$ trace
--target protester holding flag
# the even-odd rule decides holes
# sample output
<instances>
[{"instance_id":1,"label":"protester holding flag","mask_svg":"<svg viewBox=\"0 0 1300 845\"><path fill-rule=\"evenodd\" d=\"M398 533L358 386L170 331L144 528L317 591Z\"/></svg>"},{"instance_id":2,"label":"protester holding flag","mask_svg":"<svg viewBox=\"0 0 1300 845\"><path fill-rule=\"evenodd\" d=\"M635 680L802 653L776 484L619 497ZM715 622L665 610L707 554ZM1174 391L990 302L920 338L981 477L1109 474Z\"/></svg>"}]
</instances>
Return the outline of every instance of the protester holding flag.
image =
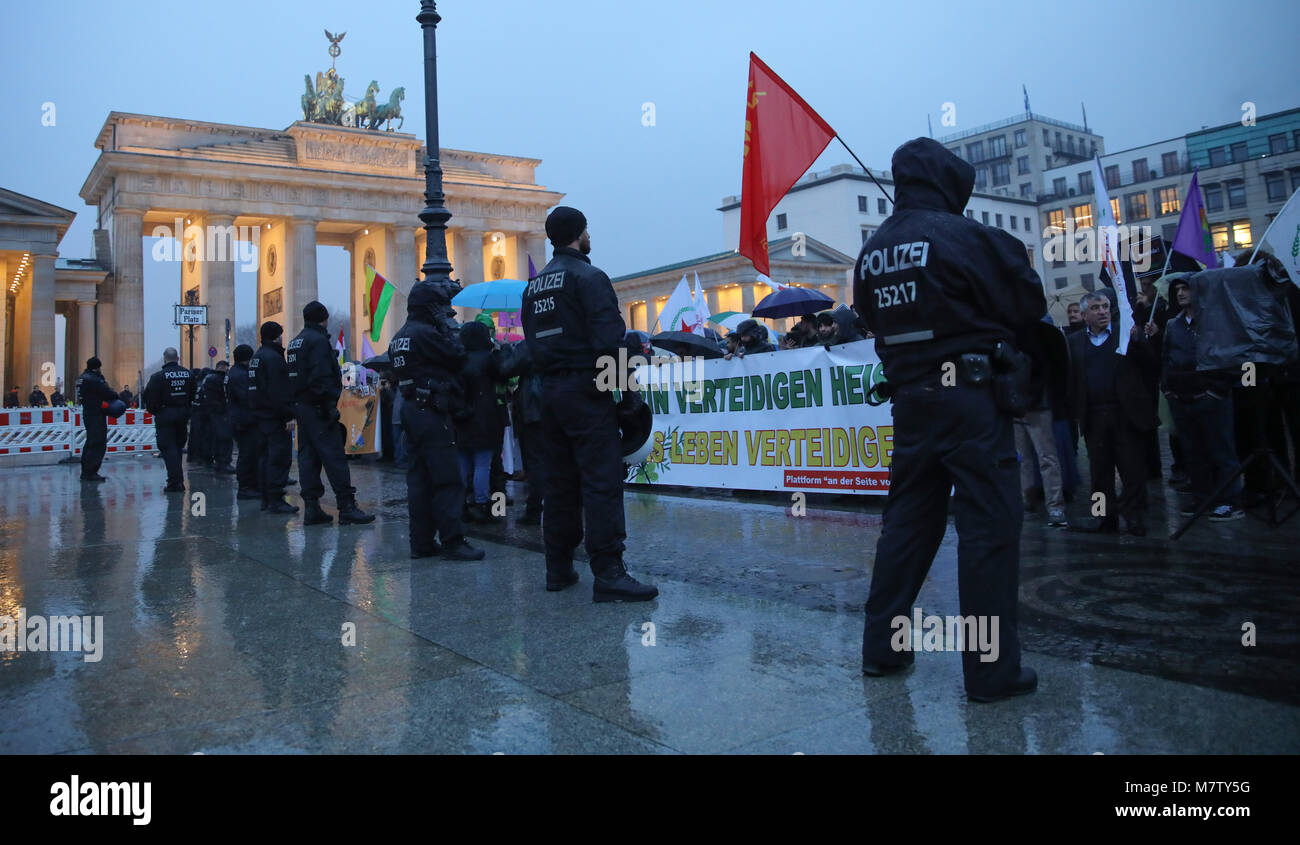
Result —
<instances>
[{"instance_id":1,"label":"protester holding flag","mask_svg":"<svg viewBox=\"0 0 1300 845\"><path fill-rule=\"evenodd\" d=\"M340 416L337 404L342 392L342 375L339 363L331 354L327 329L328 311L319 301L312 301L303 308L304 328L290 343L287 349L287 363L298 433L301 492L304 502L304 525L332 524L333 518L319 507L319 501L324 491L320 475L323 466L336 498L341 524L363 524L373 522L376 517L358 508L339 432Z\"/></svg>"}]
</instances>

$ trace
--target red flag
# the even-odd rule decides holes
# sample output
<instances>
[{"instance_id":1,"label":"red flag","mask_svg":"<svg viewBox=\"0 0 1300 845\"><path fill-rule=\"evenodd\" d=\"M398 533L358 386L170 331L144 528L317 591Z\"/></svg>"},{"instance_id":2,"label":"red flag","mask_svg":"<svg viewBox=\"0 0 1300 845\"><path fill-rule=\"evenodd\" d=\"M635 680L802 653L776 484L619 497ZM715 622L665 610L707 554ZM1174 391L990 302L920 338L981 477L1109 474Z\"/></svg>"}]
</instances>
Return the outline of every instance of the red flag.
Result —
<instances>
[{"instance_id":1,"label":"red flag","mask_svg":"<svg viewBox=\"0 0 1300 845\"><path fill-rule=\"evenodd\" d=\"M783 196L812 164L835 136L835 131L796 93L751 51L747 97L739 253L750 258L759 273L769 274L769 260L766 233L767 218Z\"/></svg>"}]
</instances>

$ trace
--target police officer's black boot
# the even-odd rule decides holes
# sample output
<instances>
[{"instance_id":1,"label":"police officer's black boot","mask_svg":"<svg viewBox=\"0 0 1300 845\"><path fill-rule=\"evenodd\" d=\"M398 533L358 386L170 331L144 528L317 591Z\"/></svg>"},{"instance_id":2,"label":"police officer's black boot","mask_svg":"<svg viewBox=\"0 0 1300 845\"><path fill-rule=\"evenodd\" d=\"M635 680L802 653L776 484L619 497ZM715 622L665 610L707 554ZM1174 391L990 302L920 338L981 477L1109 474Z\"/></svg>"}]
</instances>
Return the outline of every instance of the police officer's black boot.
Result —
<instances>
[{"instance_id":1,"label":"police officer's black boot","mask_svg":"<svg viewBox=\"0 0 1300 845\"><path fill-rule=\"evenodd\" d=\"M304 498L304 525L333 524L333 517L319 507L319 499L308 499Z\"/></svg>"},{"instance_id":2,"label":"police officer's black boot","mask_svg":"<svg viewBox=\"0 0 1300 845\"><path fill-rule=\"evenodd\" d=\"M579 576L571 560L563 561L554 560L548 557L546 564L547 568L546 581L546 591L560 591L579 582Z\"/></svg>"},{"instance_id":3,"label":"police officer's black boot","mask_svg":"<svg viewBox=\"0 0 1300 845\"><path fill-rule=\"evenodd\" d=\"M448 559L464 561L473 561L482 560L485 556L484 550L471 546L463 536L452 538L446 542L442 549L442 556Z\"/></svg>"},{"instance_id":4,"label":"police officer's black boot","mask_svg":"<svg viewBox=\"0 0 1300 845\"><path fill-rule=\"evenodd\" d=\"M596 573L593 588L593 602L625 602L648 601L658 596L658 587L641 583L628 574L622 562L616 561Z\"/></svg>"},{"instance_id":5,"label":"police officer's black boot","mask_svg":"<svg viewBox=\"0 0 1300 845\"><path fill-rule=\"evenodd\" d=\"M375 515L366 513L359 508L356 501L355 495L347 495L339 498L339 524L367 524L375 521Z\"/></svg>"}]
</instances>

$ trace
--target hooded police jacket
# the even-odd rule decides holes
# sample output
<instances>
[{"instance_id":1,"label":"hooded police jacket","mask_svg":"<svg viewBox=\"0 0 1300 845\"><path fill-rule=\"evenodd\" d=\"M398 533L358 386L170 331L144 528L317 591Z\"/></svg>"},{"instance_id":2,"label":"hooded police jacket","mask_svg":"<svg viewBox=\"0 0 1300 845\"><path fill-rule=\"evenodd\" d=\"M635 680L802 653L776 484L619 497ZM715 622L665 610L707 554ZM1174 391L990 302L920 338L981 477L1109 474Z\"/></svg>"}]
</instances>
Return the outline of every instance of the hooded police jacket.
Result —
<instances>
[{"instance_id":1,"label":"hooded police jacket","mask_svg":"<svg viewBox=\"0 0 1300 845\"><path fill-rule=\"evenodd\" d=\"M408 302L408 315L406 323L394 334L388 348L388 354L398 381L399 391L405 399L415 399L417 389L429 389L440 385L449 389L455 382L458 374L466 362L466 351L457 334L440 322L435 323L432 311L424 306Z\"/></svg>"},{"instance_id":2,"label":"hooded police jacket","mask_svg":"<svg viewBox=\"0 0 1300 845\"><path fill-rule=\"evenodd\" d=\"M549 373L565 370L595 371L602 356L616 356L626 330L616 294L607 275L592 265L585 255L569 247L556 247L552 259L526 287L520 316L529 349L540 372Z\"/></svg>"},{"instance_id":3,"label":"hooded police jacket","mask_svg":"<svg viewBox=\"0 0 1300 845\"><path fill-rule=\"evenodd\" d=\"M895 210L863 247L854 268L854 306L876 337L876 349L889 382L904 384L940 374L944 365L965 353L990 353L999 341L1014 343L1046 313L1046 301L1039 278L1029 263L1025 245L1006 231L975 222L962 214L974 185L974 168L931 139L920 138L903 145L894 154L891 171L898 189Z\"/></svg>"}]
</instances>

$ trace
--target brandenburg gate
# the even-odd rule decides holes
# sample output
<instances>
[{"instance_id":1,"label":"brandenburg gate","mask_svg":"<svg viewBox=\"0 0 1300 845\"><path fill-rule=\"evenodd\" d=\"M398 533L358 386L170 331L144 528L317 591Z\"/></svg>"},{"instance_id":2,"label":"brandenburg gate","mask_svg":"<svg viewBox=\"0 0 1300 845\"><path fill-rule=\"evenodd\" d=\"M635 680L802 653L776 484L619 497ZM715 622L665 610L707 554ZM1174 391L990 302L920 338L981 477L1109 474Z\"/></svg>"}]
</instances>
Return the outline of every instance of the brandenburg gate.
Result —
<instances>
[{"instance_id":1,"label":"brandenburg gate","mask_svg":"<svg viewBox=\"0 0 1300 845\"><path fill-rule=\"evenodd\" d=\"M365 264L370 264L398 288L374 351L381 352L405 318L405 298L424 259L424 233L417 215L424 205L423 149L414 134L299 121L282 130L111 112L94 143L101 152L79 194L97 213L96 237L108 254L109 275L96 288L94 344L110 385L135 384L146 361L155 361L162 349L144 349L144 261L166 259L178 265L179 304L207 305L208 326L196 330L195 351L216 347L223 358L235 323L235 267L244 260L257 265L257 323L276 319L290 337L301 328L301 307L317 297L316 246L339 245L351 253L349 350L356 356L369 323ZM463 287L495 278L527 279L529 257L539 270L545 263L544 214L564 197L535 183L536 159L444 149L440 151L447 205L453 215L447 234L447 251ZM155 249L145 249L144 237L167 238ZM77 366L90 355L76 343ZM52 331L52 317L31 327Z\"/></svg>"}]
</instances>

